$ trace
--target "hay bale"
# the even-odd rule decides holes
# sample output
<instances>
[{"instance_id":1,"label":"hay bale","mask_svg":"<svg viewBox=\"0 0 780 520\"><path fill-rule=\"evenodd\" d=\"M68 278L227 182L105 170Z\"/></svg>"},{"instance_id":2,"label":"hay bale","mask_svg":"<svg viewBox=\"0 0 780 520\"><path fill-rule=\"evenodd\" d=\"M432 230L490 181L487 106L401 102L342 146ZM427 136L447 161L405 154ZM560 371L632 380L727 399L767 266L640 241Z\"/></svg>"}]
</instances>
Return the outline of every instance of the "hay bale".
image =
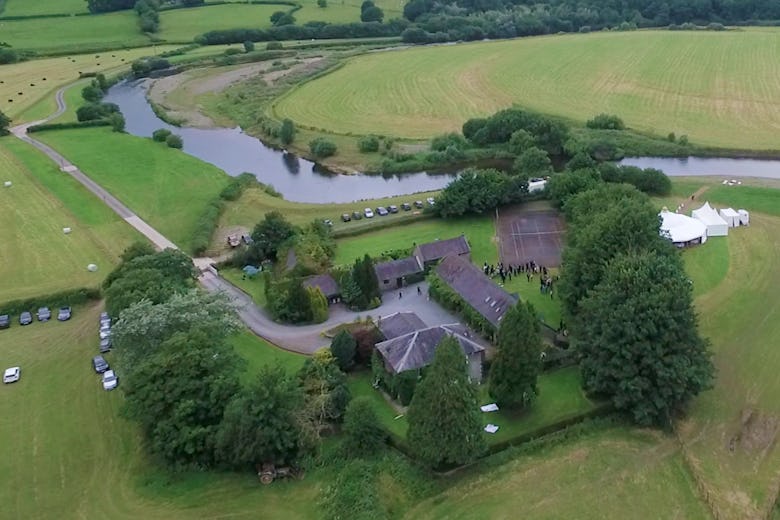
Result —
<instances>
[{"instance_id":1,"label":"hay bale","mask_svg":"<svg viewBox=\"0 0 780 520\"><path fill-rule=\"evenodd\" d=\"M72 230L70 227L65 227L62 229L64 234L70 234Z\"/></svg>"},{"instance_id":2,"label":"hay bale","mask_svg":"<svg viewBox=\"0 0 780 520\"><path fill-rule=\"evenodd\" d=\"M12 186L12 182L10 181L5 181L3 186L7 188Z\"/></svg>"},{"instance_id":3,"label":"hay bale","mask_svg":"<svg viewBox=\"0 0 780 520\"><path fill-rule=\"evenodd\" d=\"M98 268L96 264L90 264L87 266L87 270L91 272L95 272L99 269Z\"/></svg>"}]
</instances>

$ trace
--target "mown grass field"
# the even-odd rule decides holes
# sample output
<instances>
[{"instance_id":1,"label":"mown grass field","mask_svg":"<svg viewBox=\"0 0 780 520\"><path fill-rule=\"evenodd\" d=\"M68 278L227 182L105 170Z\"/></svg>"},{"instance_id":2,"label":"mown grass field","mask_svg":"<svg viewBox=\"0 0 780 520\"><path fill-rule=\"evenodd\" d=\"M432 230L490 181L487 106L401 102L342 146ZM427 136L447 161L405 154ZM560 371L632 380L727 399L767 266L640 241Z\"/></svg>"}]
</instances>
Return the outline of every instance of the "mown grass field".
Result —
<instances>
[{"instance_id":1,"label":"mown grass field","mask_svg":"<svg viewBox=\"0 0 780 520\"><path fill-rule=\"evenodd\" d=\"M0 182L12 181L12 188L0 188L0 277L0 302L46 294L76 287L97 287L116 260L114 244L120 244L127 235L124 231L113 237L108 233L118 228L109 221L96 229L89 213L98 201L87 201L85 206L73 211L49 190L49 185L58 184L75 198L83 198L87 194L76 189L55 166L45 167L37 153L11 136L0 139ZM91 273L86 268L89 263L98 264L99 272ZM72 232L67 235L61 230L71 226ZM24 155L23 160L16 156L17 152Z\"/></svg>"},{"instance_id":2,"label":"mown grass field","mask_svg":"<svg viewBox=\"0 0 780 520\"><path fill-rule=\"evenodd\" d=\"M12 16L32 16L52 14L69 14L84 13L88 12L86 0L58 0L54 1L48 0L5 0L5 6L0 12L0 18Z\"/></svg>"},{"instance_id":3,"label":"mown grass field","mask_svg":"<svg viewBox=\"0 0 780 520\"><path fill-rule=\"evenodd\" d=\"M11 65L3 65L0 69L0 105L8 116L18 120L24 111L24 121L32 121L46 117L56 111L53 92L64 85L78 80L80 72L111 72L123 67L128 67L132 61L138 58L171 49L173 46L159 46L155 48L149 47L103 52L96 54L76 54L69 56L32 60ZM0 34L3 34L2 23L11 23L0 21Z\"/></svg>"},{"instance_id":4,"label":"mown grass field","mask_svg":"<svg viewBox=\"0 0 780 520\"><path fill-rule=\"evenodd\" d=\"M414 49L356 57L339 70L299 87L280 99L271 109L277 118L289 117L300 125L340 133L389 135L412 138L423 138L449 131L459 131L465 119L485 115L515 104L538 111L584 121L603 111L621 116L630 128L663 136L670 132L687 135L696 144L749 149L778 149L775 122L780 115L780 66L774 58L780 51L780 31L760 28L721 32L693 32L647 31L556 36Z\"/></svg>"},{"instance_id":5,"label":"mown grass field","mask_svg":"<svg viewBox=\"0 0 780 520\"><path fill-rule=\"evenodd\" d=\"M420 503L403 517L410 519L450 519L519 518L552 519L566 518L591 519L659 518L668 519L704 519L709 517L697 498L693 483L685 470L675 440L655 432L614 427L594 431L581 438L538 450L496 467L488 466L468 473L455 485L443 493Z\"/></svg>"},{"instance_id":6,"label":"mown grass field","mask_svg":"<svg viewBox=\"0 0 780 520\"><path fill-rule=\"evenodd\" d=\"M0 471L9 477L0 488L3 518L54 518L71 519L105 517L124 519L256 518L260 510L266 518L316 518L318 489L324 475L311 471L302 482L278 482L271 486L261 486L251 472L224 474L214 472L170 474L153 466L144 455L140 437L135 425L123 419L119 413L122 401L121 391L105 392L90 365L90 358L97 353L97 327L99 307L75 307L73 320L65 323L47 322L0 331L0 367L22 366L22 379L17 383L0 387L0 413L6 420L0 421ZM265 347L248 339L238 339L240 353ZM119 366L120 386L122 372Z\"/></svg>"},{"instance_id":7,"label":"mown grass field","mask_svg":"<svg viewBox=\"0 0 780 520\"><path fill-rule=\"evenodd\" d=\"M93 179L182 249L189 249L191 239L198 225L197 221L208 202L215 197L228 182L228 176L216 167L149 139L111 132L105 128L92 128L38 133L36 137L55 148Z\"/></svg>"},{"instance_id":8,"label":"mown grass field","mask_svg":"<svg viewBox=\"0 0 780 520\"><path fill-rule=\"evenodd\" d=\"M158 36L164 40L176 42L191 42L195 36L213 30L219 30L235 28L259 28L271 26L270 17L276 11L288 11L292 6L282 5L225 4L163 11L160 14L160 29Z\"/></svg>"}]
</instances>

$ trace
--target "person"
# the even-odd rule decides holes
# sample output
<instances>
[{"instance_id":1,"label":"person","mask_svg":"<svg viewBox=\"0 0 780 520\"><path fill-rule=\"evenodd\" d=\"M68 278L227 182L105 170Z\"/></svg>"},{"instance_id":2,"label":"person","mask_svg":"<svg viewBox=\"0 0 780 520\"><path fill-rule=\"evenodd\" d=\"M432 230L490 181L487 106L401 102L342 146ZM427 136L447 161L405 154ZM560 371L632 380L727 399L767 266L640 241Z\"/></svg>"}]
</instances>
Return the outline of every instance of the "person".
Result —
<instances>
[{"instance_id":1,"label":"person","mask_svg":"<svg viewBox=\"0 0 780 520\"><path fill-rule=\"evenodd\" d=\"M417 287L417 291L418 295L421 295L421 289L419 285Z\"/></svg>"},{"instance_id":2,"label":"person","mask_svg":"<svg viewBox=\"0 0 780 520\"><path fill-rule=\"evenodd\" d=\"M403 298L402 297L402 291L399 291L399 299Z\"/></svg>"}]
</instances>

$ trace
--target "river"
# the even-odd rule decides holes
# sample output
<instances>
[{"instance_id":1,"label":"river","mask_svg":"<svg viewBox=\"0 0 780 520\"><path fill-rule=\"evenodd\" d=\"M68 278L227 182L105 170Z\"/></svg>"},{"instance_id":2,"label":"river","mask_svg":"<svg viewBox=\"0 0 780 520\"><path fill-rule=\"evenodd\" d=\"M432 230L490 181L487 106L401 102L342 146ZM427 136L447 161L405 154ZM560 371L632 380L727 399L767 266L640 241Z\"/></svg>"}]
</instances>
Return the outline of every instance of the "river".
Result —
<instances>
[{"instance_id":1,"label":"river","mask_svg":"<svg viewBox=\"0 0 780 520\"><path fill-rule=\"evenodd\" d=\"M343 175L332 173L312 162L267 146L260 140L242 132L240 128L220 128L206 129L172 126L158 118L147 101L142 83L135 81L119 83L110 89L103 101L117 104L126 120L126 132L137 136L150 137L155 129L166 128L181 136L184 142L184 152L216 166L233 176L246 172L253 173L261 182L271 185L289 201L325 203L346 202L442 189L454 177L454 173L420 173L381 175Z\"/></svg>"}]
</instances>

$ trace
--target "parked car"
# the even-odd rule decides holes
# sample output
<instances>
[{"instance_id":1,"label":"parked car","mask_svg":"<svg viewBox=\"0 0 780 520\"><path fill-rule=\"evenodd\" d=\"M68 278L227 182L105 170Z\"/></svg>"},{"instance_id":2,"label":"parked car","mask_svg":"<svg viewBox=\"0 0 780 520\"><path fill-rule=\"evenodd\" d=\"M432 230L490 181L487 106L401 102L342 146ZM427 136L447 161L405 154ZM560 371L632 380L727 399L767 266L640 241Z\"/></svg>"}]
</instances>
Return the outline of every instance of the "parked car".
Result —
<instances>
[{"instance_id":1,"label":"parked car","mask_svg":"<svg viewBox=\"0 0 780 520\"><path fill-rule=\"evenodd\" d=\"M247 234L241 236L241 238L245 245L251 245L253 242L253 240L250 235L245 235Z\"/></svg>"},{"instance_id":2,"label":"parked car","mask_svg":"<svg viewBox=\"0 0 780 520\"><path fill-rule=\"evenodd\" d=\"M92 363L94 369L96 373L104 373L109 369L109 365L103 357L99 355L93 358Z\"/></svg>"},{"instance_id":3,"label":"parked car","mask_svg":"<svg viewBox=\"0 0 780 520\"><path fill-rule=\"evenodd\" d=\"M112 344L110 336L109 338L101 339L99 345L99 349L101 354L109 352L111 349Z\"/></svg>"},{"instance_id":4,"label":"parked car","mask_svg":"<svg viewBox=\"0 0 780 520\"><path fill-rule=\"evenodd\" d=\"M61 307L58 312L57 320L60 321L66 321L70 319L72 314L71 307Z\"/></svg>"},{"instance_id":5,"label":"parked car","mask_svg":"<svg viewBox=\"0 0 780 520\"><path fill-rule=\"evenodd\" d=\"M351 221L351 215L348 213L344 213L343 215L342 213L341 219L343 222L347 222Z\"/></svg>"},{"instance_id":6,"label":"parked car","mask_svg":"<svg viewBox=\"0 0 780 520\"><path fill-rule=\"evenodd\" d=\"M108 321L109 323L111 320L110 316L107 312L103 311L105 312L101 312L100 317L100 322Z\"/></svg>"},{"instance_id":7,"label":"parked car","mask_svg":"<svg viewBox=\"0 0 780 520\"><path fill-rule=\"evenodd\" d=\"M419 209L422 209L423 207L423 202L418 200L414 202L414 206Z\"/></svg>"},{"instance_id":8,"label":"parked car","mask_svg":"<svg viewBox=\"0 0 780 520\"><path fill-rule=\"evenodd\" d=\"M377 208L376 213L381 216L385 216L388 215L388 211L385 207L381 207L381 206Z\"/></svg>"},{"instance_id":9,"label":"parked car","mask_svg":"<svg viewBox=\"0 0 780 520\"><path fill-rule=\"evenodd\" d=\"M37 316L38 320L43 322L45 321L49 321L51 318L51 312L49 308L47 307L40 307L37 312Z\"/></svg>"},{"instance_id":10,"label":"parked car","mask_svg":"<svg viewBox=\"0 0 780 520\"><path fill-rule=\"evenodd\" d=\"M354 211L352 214L352 219L355 220L361 220L363 216L363 214L359 211Z\"/></svg>"},{"instance_id":11,"label":"parked car","mask_svg":"<svg viewBox=\"0 0 780 520\"><path fill-rule=\"evenodd\" d=\"M99 335L100 340L103 340L111 337L111 330L109 329L103 329L105 330L100 330Z\"/></svg>"},{"instance_id":12,"label":"parked car","mask_svg":"<svg viewBox=\"0 0 780 520\"><path fill-rule=\"evenodd\" d=\"M399 212L398 207L395 205L391 205L388 207L388 211L394 214Z\"/></svg>"},{"instance_id":13,"label":"parked car","mask_svg":"<svg viewBox=\"0 0 780 520\"><path fill-rule=\"evenodd\" d=\"M333 226L333 224L332 220L328 219L324 219L323 222L326 226L331 227Z\"/></svg>"},{"instance_id":14,"label":"parked car","mask_svg":"<svg viewBox=\"0 0 780 520\"><path fill-rule=\"evenodd\" d=\"M19 380L21 371L20 367L14 367L8 368L4 371L3 382L5 384L13 383Z\"/></svg>"},{"instance_id":15,"label":"parked car","mask_svg":"<svg viewBox=\"0 0 780 520\"><path fill-rule=\"evenodd\" d=\"M33 322L33 318L31 312L27 311L23 311L20 315L19 321L21 325L28 325L32 323Z\"/></svg>"},{"instance_id":16,"label":"parked car","mask_svg":"<svg viewBox=\"0 0 780 520\"><path fill-rule=\"evenodd\" d=\"M110 391L116 388L118 384L118 379L113 370L108 370L103 373L102 379L102 383L104 390Z\"/></svg>"},{"instance_id":17,"label":"parked car","mask_svg":"<svg viewBox=\"0 0 780 520\"><path fill-rule=\"evenodd\" d=\"M366 218L373 218L374 216L374 212L370 209L372 208L365 208L364 210L364 214Z\"/></svg>"},{"instance_id":18,"label":"parked car","mask_svg":"<svg viewBox=\"0 0 780 520\"><path fill-rule=\"evenodd\" d=\"M429 197L425 200L427 200L428 204L432 206L435 205L435 201L433 197Z\"/></svg>"},{"instance_id":19,"label":"parked car","mask_svg":"<svg viewBox=\"0 0 780 520\"><path fill-rule=\"evenodd\" d=\"M411 206L410 204L406 202L401 204L401 208L405 211L407 211L411 210Z\"/></svg>"},{"instance_id":20,"label":"parked car","mask_svg":"<svg viewBox=\"0 0 780 520\"><path fill-rule=\"evenodd\" d=\"M10 316L8 315L0 315L0 329L6 329L10 327Z\"/></svg>"}]
</instances>

